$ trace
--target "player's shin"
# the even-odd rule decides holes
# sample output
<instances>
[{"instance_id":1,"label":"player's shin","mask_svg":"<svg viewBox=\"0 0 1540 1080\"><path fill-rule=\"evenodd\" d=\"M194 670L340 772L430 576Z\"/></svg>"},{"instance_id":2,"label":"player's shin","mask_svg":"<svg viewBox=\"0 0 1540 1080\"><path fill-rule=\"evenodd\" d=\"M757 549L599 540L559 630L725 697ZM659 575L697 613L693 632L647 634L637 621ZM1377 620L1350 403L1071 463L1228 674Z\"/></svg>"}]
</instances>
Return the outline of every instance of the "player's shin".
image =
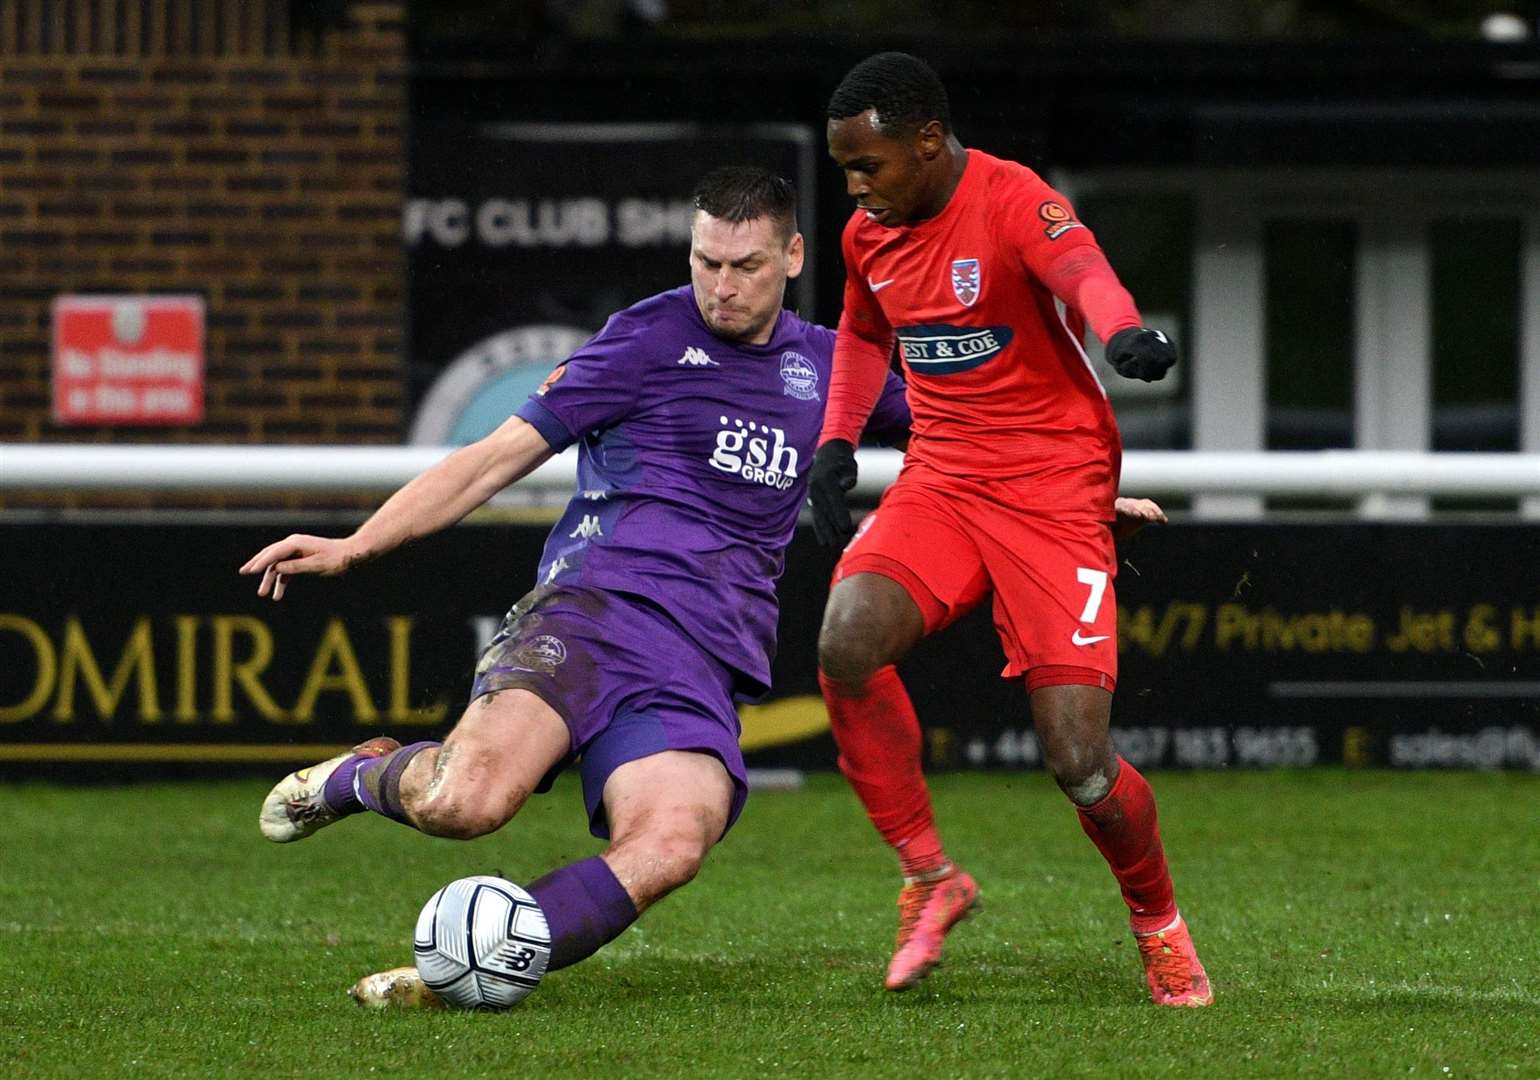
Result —
<instances>
[{"instance_id":1,"label":"player's shin","mask_svg":"<svg viewBox=\"0 0 1540 1080\"><path fill-rule=\"evenodd\" d=\"M858 689L835 682L820 672L819 681L831 720L831 729L840 753L838 765L852 786L878 831L898 855L905 878L923 879L946 869L947 859L936 827L922 766L921 730L915 710L894 666L880 668Z\"/></svg>"},{"instance_id":2,"label":"player's shin","mask_svg":"<svg viewBox=\"0 0 1540 1080\"><path fill-rule=\"evenodd\" d=\"M555 970L581 961L615 938L636 920L638 912L633 901L603 858L595 856L556 869L531 884L527 889L545 914L551 937L551 956L546 971Z\"/></svg>"},{"instance_id":3,"label":"player's shin","mask_svg":"<svg viewBox=\"0 0 1540 1080\"><path fill-rule=\"evenodd\" d=\"M1077 807L1082 828L1103 855L1119 883L1124 898L1131 911L1131 923L1136 934L1152 933L1170 924L1175 912L1173 888L1160 836L1153 793L1148 783L1128 761L1119 758L1120 771L1109 793L1093 805Z\"/></svg>"}]
</instances>

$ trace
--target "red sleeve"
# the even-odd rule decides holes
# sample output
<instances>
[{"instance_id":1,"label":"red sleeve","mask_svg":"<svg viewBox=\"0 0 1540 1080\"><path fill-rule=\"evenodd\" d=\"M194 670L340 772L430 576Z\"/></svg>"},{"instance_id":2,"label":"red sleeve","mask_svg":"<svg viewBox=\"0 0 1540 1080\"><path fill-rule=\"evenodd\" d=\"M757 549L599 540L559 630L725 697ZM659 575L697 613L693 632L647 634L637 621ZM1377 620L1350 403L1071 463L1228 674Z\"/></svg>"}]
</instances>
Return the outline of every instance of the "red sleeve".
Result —
<instances>
[{"instance_id":1,"label":"red sleeve","mask_svg":"<svg viewBox=\"0 0 1540 1080\"><path fill-rule=\"evenodd\" d=\"M844 307L838 327L823 428L819 440L820 445L832 439L843 439L855 445L884 388L894 336L891 326L861 275L851 239L854 220L845 230L842 246L847 274L844 293Z\"/></svg>"},{"instance_id":2,"label":"red sleeve","mask_svg":"<svg viewBox=\"0 0 1540 1080\"><path fill-rule=\"evenodd\" d=\"M1103 344L1121 329L1141 326L1142 320L1131 296L1121 283L1099 247L1093 243L1080 245L1058 256L1038 276L1055 295L1080 314Z\"/></svg>"},{"instance_id":3,"label":"red sleeve","mask_svg":"<svg viewBox=\"0 0 1540 1080\"><path fill-rule=\"evenodd\" d=\"M1008 204L1021 209L1009 219L1011 239L1017 244L1026 269L1063 302L1080 315L1100 340L1105 342L1121 329L1143 325L1131 294L1123 287L1091 232L1078 219L1068 200L1028 170L1023 182L1024 190Z\"/></svg>"}]
</instances>

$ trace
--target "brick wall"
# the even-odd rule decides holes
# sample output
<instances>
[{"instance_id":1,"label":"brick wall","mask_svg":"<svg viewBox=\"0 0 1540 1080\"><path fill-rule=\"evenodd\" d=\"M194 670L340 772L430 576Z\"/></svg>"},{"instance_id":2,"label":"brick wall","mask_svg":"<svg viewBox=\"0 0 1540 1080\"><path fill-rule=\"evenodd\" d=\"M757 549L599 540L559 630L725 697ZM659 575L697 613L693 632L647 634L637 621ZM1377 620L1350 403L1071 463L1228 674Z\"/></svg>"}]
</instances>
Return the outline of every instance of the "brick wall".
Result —
<instances>
[{"instance_id":1,"label":"brick wall","mask_svg":"<svg viewBox=\"0 0 1540 1080\"><path fill-rule=\"evenodd\" d=\"M405 84L402 3L334 3L328 25L295 26L285 0L21 0L0 4L0 441L394 443L403 437L403 262L400 239ZM207 310L206 419L186 428L63 428L49 419L50 305L57 293L199 293ZM53 505L77 500L10 494L0 506ZM154 505L229 504L220 498L160 499ZM91 505L150 505L147 498L92 499Z\"/></svg>"}]
</instances>

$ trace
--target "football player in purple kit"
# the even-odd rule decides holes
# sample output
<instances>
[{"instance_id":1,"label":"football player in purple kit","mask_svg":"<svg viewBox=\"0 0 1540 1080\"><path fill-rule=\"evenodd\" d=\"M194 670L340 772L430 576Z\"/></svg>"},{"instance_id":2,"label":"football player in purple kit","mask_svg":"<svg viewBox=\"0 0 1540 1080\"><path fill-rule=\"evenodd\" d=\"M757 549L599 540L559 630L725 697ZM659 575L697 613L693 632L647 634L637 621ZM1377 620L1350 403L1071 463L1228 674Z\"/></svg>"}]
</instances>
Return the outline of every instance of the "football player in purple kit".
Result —
<instances>
[{"instance_id":1,"label":"football player in purple kit","mask_svg":"<svg viewBox=\"0 0 1540 1080\"><path fill-rule=\"evenodd\" d=\"M578 761L591 832L610 841L603 854L558 868L528 886L551 926L551 971L582 960L623 931L652 903L694 878L706 854L736 820L748 793L734 699L754 699L768 689L777 622L776 584L806 491L806 475L822 422L835 334L782 308L786 282L801 272L805 245L795 223L795 194L788 182L757 168L729 167L706 175L694 193L689 285L654 296L616 314L494 433L453 453L399 490L348 538L291 535L261 550L239 572L261 576L257 594L279 600L296 574L334 575L456 521L566 447L579 444L578 489L546 543L534 589L515 605L480 659L466 711L442 743L372 739L344 755L291 774L273 789L260 811L261 832L276 843L300 840L345 816L368 810L435 836L469 839L498 830L565 767ZM413 968L365 978L354 991L365 1004L432 1002ZM907 436L909 415L901 381L892 374L867 431L891 442Z\"/></svg>"}]
</instances>

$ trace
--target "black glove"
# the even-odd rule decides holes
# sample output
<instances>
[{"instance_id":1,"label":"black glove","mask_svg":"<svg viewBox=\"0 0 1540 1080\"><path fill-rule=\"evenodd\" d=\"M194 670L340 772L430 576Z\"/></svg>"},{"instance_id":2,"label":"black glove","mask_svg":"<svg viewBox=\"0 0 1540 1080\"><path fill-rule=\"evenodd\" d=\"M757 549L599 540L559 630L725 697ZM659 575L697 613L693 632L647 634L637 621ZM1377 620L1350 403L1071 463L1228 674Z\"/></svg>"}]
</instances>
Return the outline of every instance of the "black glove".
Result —
<instances>
[{"instance_id":1,"label":"black glove","mask_svg":"<svg viewBox=\"0 0 1540 1080\"><path fill-rule=\"evenodd\" d=\"M845 494L854 487L857 479L857 467L852 443L841 439L832 439L817 448L809 476L809 499L816 536L820 543L827 546L843 546L855 532Z\"/></svg>"},{"instance_id":2,"label":"black glove","mask_svg":"<svg viewBox=\"0 0 1540 1080\"><path fill-rule=\"evenodd\" d=\"M1106 345L1106 358L1122 377L1148 382L1159 381L1176 362L1176 348L1161 331L1144 328L1126 328L1113 335Z\"/></svg>"}]
</instances>

